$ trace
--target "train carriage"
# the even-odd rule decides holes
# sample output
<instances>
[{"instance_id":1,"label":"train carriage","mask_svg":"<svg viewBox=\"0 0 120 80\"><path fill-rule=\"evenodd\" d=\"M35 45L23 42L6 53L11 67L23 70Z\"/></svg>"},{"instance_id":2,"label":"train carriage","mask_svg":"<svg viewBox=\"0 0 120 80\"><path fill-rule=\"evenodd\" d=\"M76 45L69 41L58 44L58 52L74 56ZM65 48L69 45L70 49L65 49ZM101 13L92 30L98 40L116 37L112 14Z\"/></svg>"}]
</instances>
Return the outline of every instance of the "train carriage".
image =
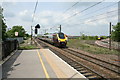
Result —
<instances>
[{"instance_id":1,"label":"train carriage","mask_svg":"<svg viewBox=\"0 0 120 80\"><path fill-rule=\"evenodd\" d=\"M45 41L55 45L55 46L62 47L66 47L67 41L68 39L66 34L65 36L65 34L61 32L62 33L56 33L49 35L41 35L43 36L39 39L41 39Z\"/></svg>"}]
</instances>

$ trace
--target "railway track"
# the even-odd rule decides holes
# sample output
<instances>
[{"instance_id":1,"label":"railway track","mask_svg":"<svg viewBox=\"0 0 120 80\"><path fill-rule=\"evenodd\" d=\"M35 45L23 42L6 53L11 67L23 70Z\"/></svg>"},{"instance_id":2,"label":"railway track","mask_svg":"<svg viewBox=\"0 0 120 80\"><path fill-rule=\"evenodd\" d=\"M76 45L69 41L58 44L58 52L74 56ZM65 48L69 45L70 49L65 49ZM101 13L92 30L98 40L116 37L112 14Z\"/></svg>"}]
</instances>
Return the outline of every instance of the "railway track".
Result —
<instances>
[{"instance_id":1,"label":"railway track","mask_svg":"<svg viewBox=\"0 0 120 80\"><path fill-rule=\"evenodd\" d=\"M97 79L108 80L106 79L101 75L95 71L84 65L79 62L76 57L68 54L60 53L61 52L52 48L50 48L50 50L57 54L57 55L70 65L82 74L89 79L92 79L90 80L95 79Z\"/></svg>"},{"instance_id":2,"label":"railway track","mask_svg":"<svg viewBox=\"0 0 120 80\"><path fill-rule=\"evenodd\" d=\"M72 49L68 49L70 48L66 49L62 49L65 51L76 56L88 61L100 66L105 68L115 73L120 74L119 70L118 70L120 67L120 65L117 65L103 60L99 59L95 57L92 57L92 56L81 53Z\"/></svg>"},{"instance_id":3,"label":"railway track","mask_svg":"<svg viewBox=\"0 0 120 80\"><path fill-rule=\"evenodd\" d=\"M116 72L118 71L113 69L111 70L111 69L104 66L100 66L102 65L106 65L105 64L109 65L113 65L113 64L108 64L110 63L101 60L101 61L105 63L100 63L100 61L98 63L96 60L99 60L95 58L95 59L93 57L85 55L83 55L76 51L69 49L61 49L53 46L49 44L37 39L38 43L40 43L42 46L46 48L47 47L48 48L61 58L73 67L78 71L88 78L89 79L93 79L106 80L107 79L106 75L103 74L98 71L95 70L87 65L83 64L86 63L86 64L89 63L92 65L92 64L103 67L106 69L107 69L113 72L119 74L119 72ZM117 65L115 65L113 66L120 67Z\"/></svg>"}]
</instances>

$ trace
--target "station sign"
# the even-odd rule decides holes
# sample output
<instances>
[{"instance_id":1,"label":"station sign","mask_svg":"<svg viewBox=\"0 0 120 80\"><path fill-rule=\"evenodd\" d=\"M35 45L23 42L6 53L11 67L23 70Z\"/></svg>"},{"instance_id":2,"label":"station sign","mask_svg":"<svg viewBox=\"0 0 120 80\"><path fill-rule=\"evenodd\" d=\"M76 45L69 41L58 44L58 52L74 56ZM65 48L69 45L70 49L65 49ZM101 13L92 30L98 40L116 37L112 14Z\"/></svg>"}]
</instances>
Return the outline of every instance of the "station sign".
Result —
<instances>
[{"instance_id":1,"label":"station sign","mask_svg":"<svg viewBox=\"0 0 120 80\"><path fill-rule=\"evenodd\" d=\"M15 36L18 36L18 32L15 32Z\"/></svg>"}]
</instances>

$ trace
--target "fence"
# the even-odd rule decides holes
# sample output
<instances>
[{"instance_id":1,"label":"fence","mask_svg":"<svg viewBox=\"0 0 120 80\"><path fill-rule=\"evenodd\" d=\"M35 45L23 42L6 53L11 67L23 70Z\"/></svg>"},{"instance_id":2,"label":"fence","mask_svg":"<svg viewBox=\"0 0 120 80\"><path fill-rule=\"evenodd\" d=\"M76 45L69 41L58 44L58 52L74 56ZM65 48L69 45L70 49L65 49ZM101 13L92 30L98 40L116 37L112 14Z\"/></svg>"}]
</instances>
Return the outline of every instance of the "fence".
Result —
<instances>
[{"instance_id":1,"label":"fence","mask_svg":"<svg viewBox=\"0 0 120 80\"><path fill-rule=\"evenodd\" d=\"M4 41L2 44L2 59L6 58L9 54L10 56L10 53L17 49L19 45L18 41L16 40L11 40L7 41Z\"/></svg>"},{"instance_id":2,"label":"fence","mask_svg":"<svg viewBox=\"0 0 120 80\"><path fill-rule=\"evenodd\" d=\"M17 37L15 38L7 38L7 40L13 40L18 39L16 40L20 43L22 43L24 39L22 38L24 37Z\"/></svg>"}]
</instances>

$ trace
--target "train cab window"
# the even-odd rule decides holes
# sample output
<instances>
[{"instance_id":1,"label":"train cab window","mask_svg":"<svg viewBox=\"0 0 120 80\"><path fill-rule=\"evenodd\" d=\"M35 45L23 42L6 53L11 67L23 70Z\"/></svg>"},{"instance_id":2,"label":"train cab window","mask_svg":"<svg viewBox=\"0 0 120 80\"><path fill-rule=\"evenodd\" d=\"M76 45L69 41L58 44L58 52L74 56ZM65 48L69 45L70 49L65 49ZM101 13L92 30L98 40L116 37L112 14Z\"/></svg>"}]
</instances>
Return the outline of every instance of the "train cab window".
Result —
<instances>
[{"instance_id":1,"label":"train cab window","mask_svg":"<svg viewBox=\"0 0 120 80\"><path fill-rule=\"evenodd\" d=\"M63 33L59 33L58 36L59 34L59 38L64 39L65 37Z\"/></svg>"}]
</instances>

